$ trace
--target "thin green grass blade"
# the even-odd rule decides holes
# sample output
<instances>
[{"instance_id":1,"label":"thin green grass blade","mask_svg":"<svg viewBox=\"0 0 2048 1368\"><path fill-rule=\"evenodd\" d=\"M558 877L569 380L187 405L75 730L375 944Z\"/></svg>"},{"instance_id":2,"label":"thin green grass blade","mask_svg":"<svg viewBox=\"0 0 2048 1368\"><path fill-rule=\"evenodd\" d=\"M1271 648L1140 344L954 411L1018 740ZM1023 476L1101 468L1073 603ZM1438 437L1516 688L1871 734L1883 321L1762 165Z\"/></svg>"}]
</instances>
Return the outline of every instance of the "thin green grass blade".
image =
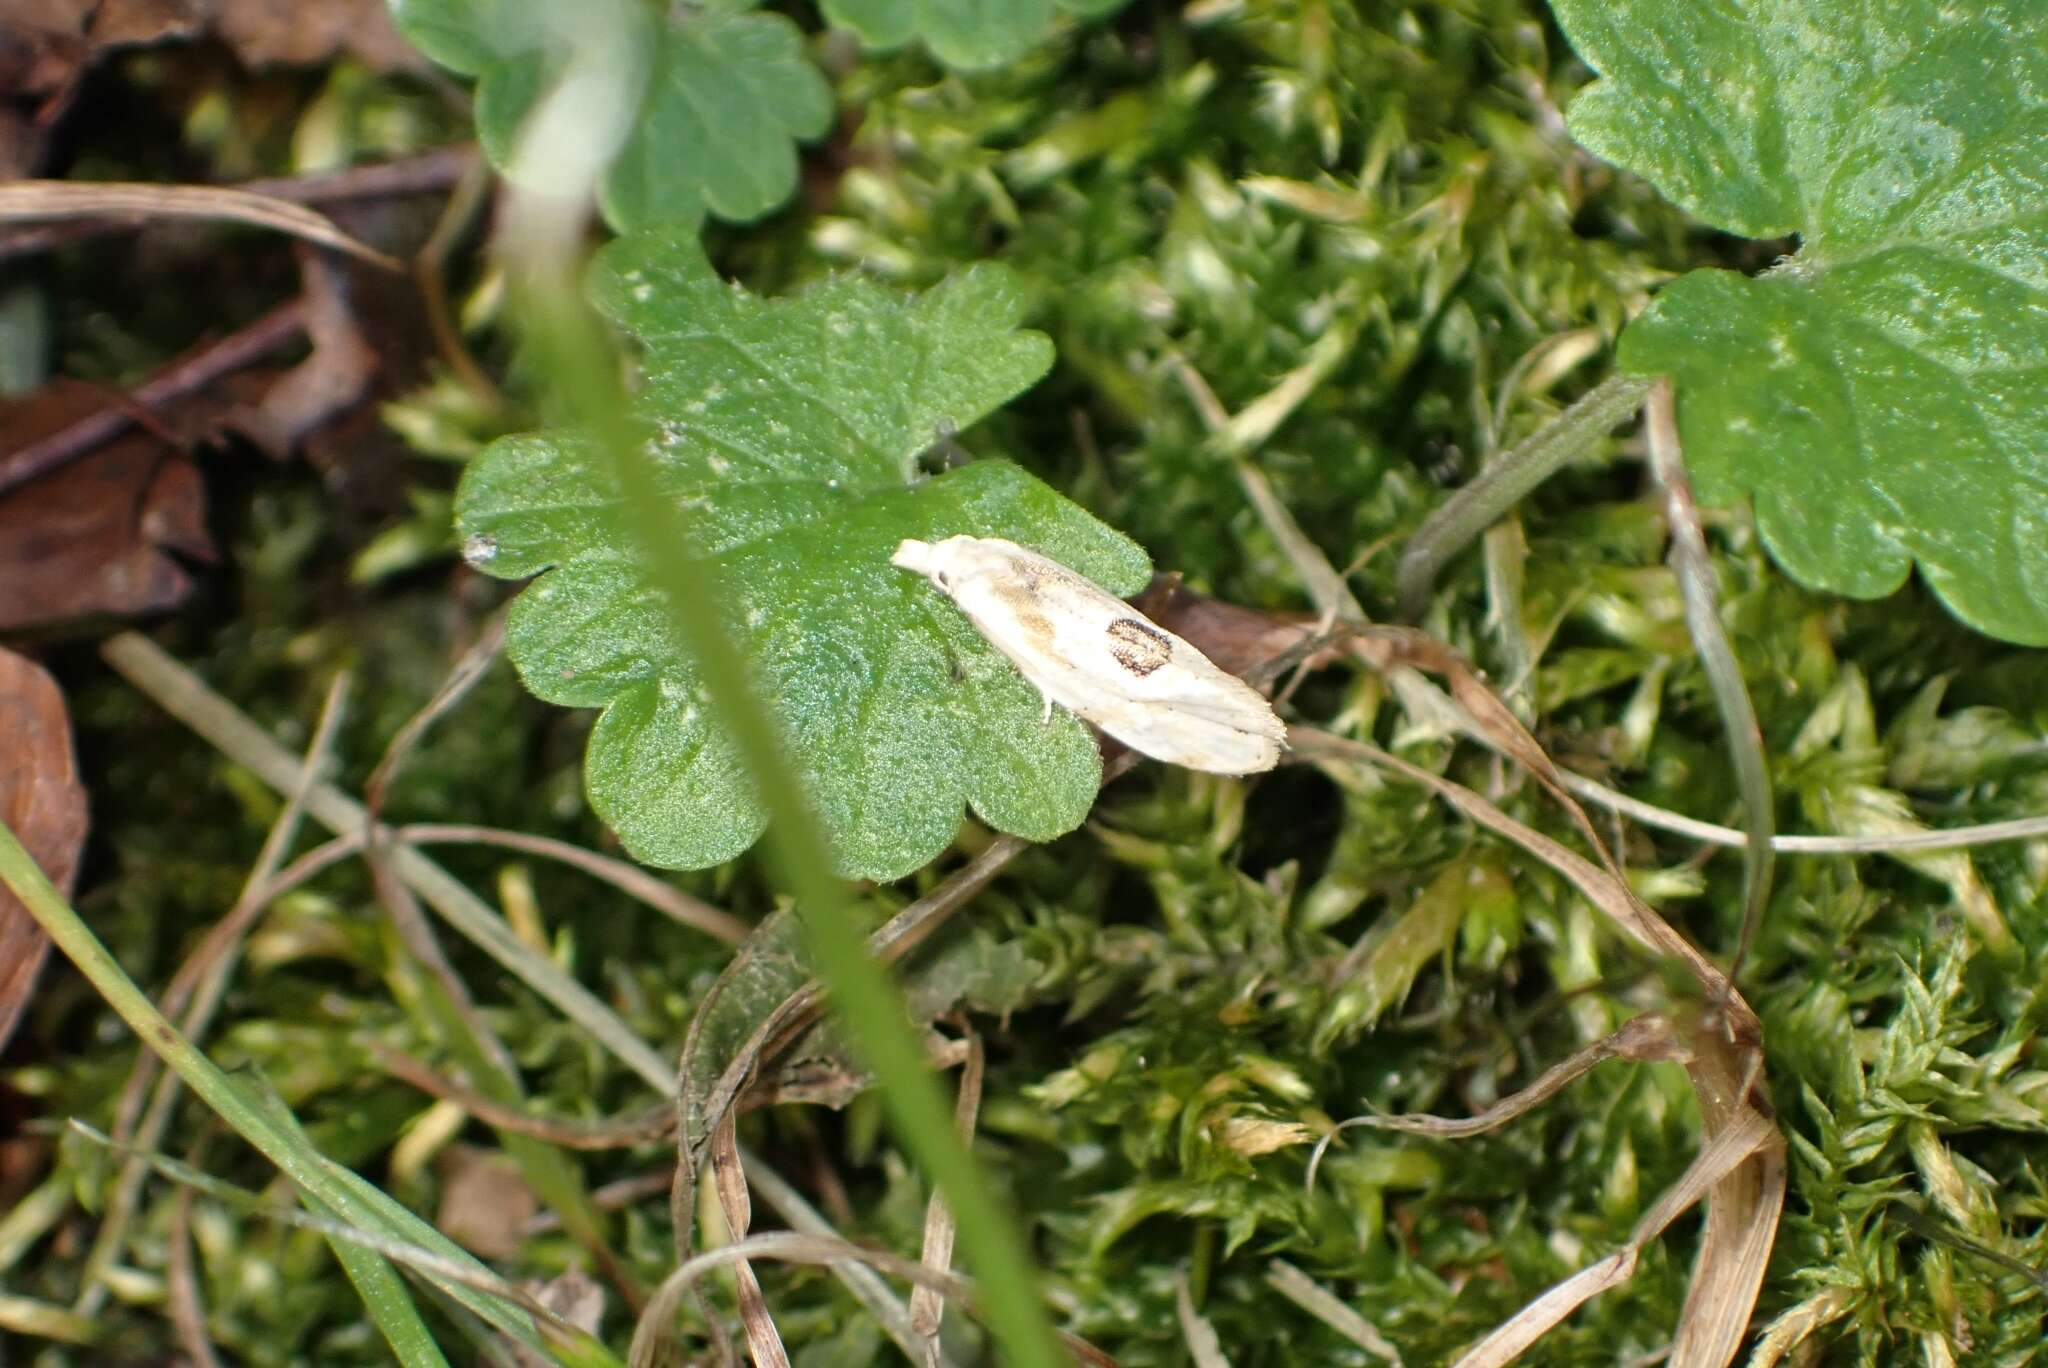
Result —
<instances>
[{"instance_id":1,"label":"thin green grass blade","mask_svg":"<svg viewBox=\"0 0 2048 1368\"><path fill-rule=\"evenodd\" d=\"M766 847L779 882L793 894L823 977L850 1038L877 1078L897 1136L957 1213L960 1247L979 1278L988 1320L1006 1361L1027 1368L1052 1368L1061 1360L1017 1223L955 1132L951 1111L931 1074L901 997L881 967L868 958L825 841L795 774L783 757L777 727L750 682L748 669L719 616L716 575L692 550L698 543L687 512L660 497L629 425L612 341L579 292L581 204L557 192L515 200L499 245L511 279L519 283L516 315L535 375L545 376L562 410L584 423L619 489L620 529L647 565L671 627L697 661L712 704L733 740L770 819ZM584 84L602 80L602 72L571 62L553 108L531 121L515 164L553 165L603 131L588 125L589 108L574 98Z\"/></svg>"},{"instance_id":2,"label":"thin green grass blade","mask_svg":"<svg viewBox=\"0 0 2048 1368\"><path fill-rule=\"evenodd\" d=\"M0 822L0 878L115 1011L217 1115L290 1178L301 1191L330 1209L336 1219L387 1241L415 1245L488 1279L489 1271L448 1238L374 1186L328 1161L297 1127L232 1078L167 1021L49 881L7 825ZM446 1292L500 1331L529 1346L541 1345L528 1313L506 1300L464 1285L437 1279Z\"/></svg>"}]
</instances>

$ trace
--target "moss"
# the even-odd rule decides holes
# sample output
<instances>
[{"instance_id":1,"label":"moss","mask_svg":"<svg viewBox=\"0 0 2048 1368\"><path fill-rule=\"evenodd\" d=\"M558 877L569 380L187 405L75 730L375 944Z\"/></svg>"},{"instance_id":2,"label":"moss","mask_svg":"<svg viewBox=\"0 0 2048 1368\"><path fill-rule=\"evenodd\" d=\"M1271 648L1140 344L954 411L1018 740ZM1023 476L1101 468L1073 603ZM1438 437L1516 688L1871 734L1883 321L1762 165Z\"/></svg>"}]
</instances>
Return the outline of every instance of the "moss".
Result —
<instances>
[{"instance_id":1,"label":"moss","mask_svg":"<svg viewBox=\"0 0 2048 1368\"><path fill-rule=\"evenodd\" d=\"M848 267L914 285L993 256L1027 276L1061 360L1048 382L963 440L1022 459L1209 591L1251 606L1302 609L1299 585L1216 452L1175 366L1189 365L1234 413L1339 337L1342 358L1252 458L1372 612L1390 610L1394 546L1493 449L1531 431L1601 372L1595 360L1490 418L1509 367L1551 333L1589 325L1608 339L1660 279L1695 264L1755 264L1570 146L1555 116L1585 75L1537 7L1505 0L1409 7L1302 2L1228 7L1198 26L1161 2L1062 35L1009 70L963 78L910 53L863 58L839 77L852 133L818 161L810 205L712 239L724 263L767 291ZM973 930L1039 971L1010 1012L977 1018L991 1045L980 1145L1022 1207L1061 1320L1127 1365L1186 1362L1172 1303L1182 1273L1238 1366L1368 1360L1264 1280L1283 1257L1375 1322L1414 1363L1440 1362L1553 1281L1613 1246L1697 1150L1697 1115L1674 1068L1612 1064L1495 1136L1457 1144L1347 1132L1306 1191L1307 1138L1363 1110L1477 1109L1668 992L1544 869L1404 786L1287 773L1252 787L1150 768L1112 787L1087 830L1019 859L972 908ZM2022 1277L1897 1217L1898 1202L2037 1268L2048 1264L2039 1144L2048 1105L2039 1035L2048 927L2039 849L2004 845L1974 856L1974 875L1871 858L1789 858L1743 983L1765 1021L1771 1088L1792 1147L1791 1191L1758 1318L1830 1297L1817 1362L1901 1362L1933 1335L1978 1362L2024 1362L2042 1340L2040 1301ZM1946 826L2048 807L2043 658L1970 636L1912 587L1879 604L1840 604L1788 585L1734 517L1713 527L1725 611L1772 756L1782 822L1809 827L1890 801ZM1514 684L1556 754L1645 800L1715 822L1733 816L1735 786L1634 464L1605 460L1562 476L1519 513L1527 551L1520 624L1538 648L1528 680L1515 680L1473 556L1454 566L1427 625ZM260 720L305 732L332 669L356 670L356 704L338 753L356 783L482 617L474 586L427 574L368 589L345 578L366 531L339 527L304 473L247 481L224 472L214 485L232 552L213 589L162 632ZM370 1040L438 1059L438 1038L393 984L407 972L360 874L340 873L268 916L212 1038L220 1059L263 1071L331 1153L392 1187L392 1149L426 1105L375 1069ZM231 899L275 807L74 650L62 653L97 803L85 909L134 975L156 985ZM502 670L437 729L392 799L403 819L489 821L604 846L576 779L582 723L530 704ZM341 1272L307 1233L216 1210L195 1219L213 1336L247 1363L382 1361ZM651 1040L676 1044L724 954L577 876L535 867L536 906L551 947ZM923 1193L867 1107L839 1115L777 1107L745 1117L742 1135L789 1174L835 1173L847 1235L915 1252ZM645 1105L639 1083L480 955L450 948L547 1114L588 1119ZM133 1048L75 982L56 974L12 1059L45 1113L107 1124ZM1622 1363L1664 1345L1685 1293L1697 1224L1688 1220L1647 1253L1636 1275L1537 1346L1530 1363ZM1306 698L1567 840L1561 815L1475 750L1409 738L1372 687L1329 680ZM810 1270L761 1268L779 1326L805 1364L869 1362L879 1351L838 1284ZM1635 829L1621 848L1633 869L1694 869L1701 892L1662 909L1716 954L1732 949L1740 872L1731 857ZM8 1291L63 1302L76 1293L90 1221L77 1216L8 1273ZM657 1193L609 1218L610 1248L643 1284L669 1269L668 1209ZM160 1306L114 1303L101 1352L150 1358L169 1340ZM765 914L770 897L747 861L681 882L742 915ZM574 1155L590 1188L659 1171L671 1150ZM160 1273L172 1192L151 1186L128 1262ZM558 1235L531 1241L524 1271L545 1274L584 1255ZM89 1192L107 1160L68 1140L57 1161ZM216 1145L212 1166L253 1187L271 1176L246 1154ZM507 863L494 853L451 852L458 873L487 888ZM1984 950L1971 896L1994 908L2012 944ZM164 1145L183 1154L210 1126L188 1105ZM425 1170L400 1189L429 1210L438 1180Z\"/></svg>"}]
</instances>

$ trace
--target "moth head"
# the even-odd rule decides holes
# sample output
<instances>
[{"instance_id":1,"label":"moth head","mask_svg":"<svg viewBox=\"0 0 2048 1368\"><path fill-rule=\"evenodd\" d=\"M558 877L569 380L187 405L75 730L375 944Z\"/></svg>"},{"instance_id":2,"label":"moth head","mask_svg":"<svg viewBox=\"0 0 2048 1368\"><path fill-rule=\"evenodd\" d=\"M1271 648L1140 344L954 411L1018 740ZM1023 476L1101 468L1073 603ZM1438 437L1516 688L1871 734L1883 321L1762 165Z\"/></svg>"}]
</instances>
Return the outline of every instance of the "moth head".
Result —
<instances>
[{"instance_id":1,"label":"moth head","mask_svg":"<svg viewBox=\"0 0 2048 1368\"><path fill-rule=\"evenodd\" d=\"M926 576L938 587L944 590L949 588L948 576L941 567L945 559L941 551L942 546L913 539L907 539L901 542L891 558L891 564Z\"/></svg>"},{"instance_id":2,"label":"moth head","mask_svg":"<svg viewBox=\"0 0 2048 1368\"><path fill-rule=\"evenodd\" d=\"M933 544L914 539L904 539L891 556L891 565L914 572L928 575L932 573L936 548Z\"/></svg>"}]
</instances>

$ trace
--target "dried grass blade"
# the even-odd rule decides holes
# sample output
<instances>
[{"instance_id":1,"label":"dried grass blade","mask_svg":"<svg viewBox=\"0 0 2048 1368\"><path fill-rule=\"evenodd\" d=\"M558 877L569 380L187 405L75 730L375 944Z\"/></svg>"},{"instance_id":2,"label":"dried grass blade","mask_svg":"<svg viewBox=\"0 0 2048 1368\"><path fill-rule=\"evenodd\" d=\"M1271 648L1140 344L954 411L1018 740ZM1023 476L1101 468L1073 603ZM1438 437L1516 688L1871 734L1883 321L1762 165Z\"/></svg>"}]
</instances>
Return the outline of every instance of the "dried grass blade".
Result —
<instances>
[{"instance_id":1,"label":"dried grass blade","mask_svg":"<svg viewBox=\"0 0 2048 1368\"><path fill-rule=\"evenodd\" d=\"M1744 851L1744 915L1730 978L1735 978L1760 923L1771 889L1775 857L1771 841L1774 831L1772 791L1760 727L1733 649L1718 614L1718 581L1708 549L1682 455L1671 382L1662 376L1652 383L1645 407L1645 429L1651 469L1663 493L1670 544L1668 562L1679 583L1686 623L1721 717L1725 739L1743 801L1747 839Z\"/></svg>"},{"instance_id":2,"label":"dried grass blade","mask_svg":"<svg viewBox=\"0 0 2048 1368\"><path fill-rule=\"evenodd\" d=\"M964 1040L966 1046L956 1100L955 1123L963 1142L971 1143L977 1124L985 1071L985 1051L979 1036L969 1031ZM934 1191L928 1201L920 1260L927 1266L942 1271L950 1271L954 1247L955 1227L952 1213L942 1194ZM912 1294L909 1305L912 1331L923 1340L923 1359L929 1368L938 1361L937 1339L945 1302L936 1290L920 1285Z\"/></svg>"},{"instance_id":3,"label":"dried grass blade","mask_svg":"<svg viewBox=\"0 0 2048 1368\"><path fill-rule=\"evenodd\" d=\"M733 1113L728 1113L721 1121L710 1150L713 1187L730 1240L743 1241L751 1227L751 1206L746 1179L737 1150ZM740 1314L755 1368L789 1368L789 1359L769 1312L763 1290L750 1264L743 1257L734 1264Z\"/></svg>"},{"instance_id":4,"label":"dried grass blade","mask_svg":"<svg viewBox=\"0 0 2048 1368\"><path fill-rule=\"evenodd\" d=\"M1638 1222L1625 1246L1550 1288L1457 1361L1456 1368L1499 1368L1513 1360L1590 1298L1626 1281L1632 1274L1641 1250L1673 1221L1751 1157L1760 1146L1775 1138L1775 1132L1763 1117L1752 1112L1705 1144L1681 1178L1666 1190ZM1669 1363L1682 1365L1676 1350Z\"/></svg>"},{"instance_id":5,"label":"dried grass blade","mask_svg":"<svg viewBox=\"0 0 2048 1368\"><path fill-rule=\"evenodd\" d=\"M1689 1075L1701 1105L1703 1134L1714 1140L1759 1122L1766 1130L1746 1162L1731 1169L1711 1193L1701 1245L1670 1360L1674 1368L1719 1368L1733 1360L1754 1308L1783 1209L1787 1180L1785 1141L1775 1126L1775 1114L1761 1086L1761 1049L1730 1042L1725 1033L1726 1023L1710 1014L1694 1027Z\"/></svg>"},{"instance_id":6,"label":"dried grass blade","mask_svg":"<svg viewBox=\"0 0 2048 1368\"><path fill-rule=\"evenodd\" d=\"M345 715L351 675L340 670L330 682L315 728L284 803L268 832L235 903L176 972L163 994L158 1008L196 1042L203 1039L237 965L246 930L277 895L272 889L279 867L298 835L307 798L329 762L334 739ZM124 1159L87 1260L85 1286L73 1308L84 1316L95 1315L108 1291L101 1275L118 1258L148 1170L140 1156L159 1149L182 1088L177 1075L162 1072L162 1060L151 1050L140 1051L117 1103L112 1134L118 1144L133 1144L139 1154Z\"/></svg>"},{"instance_id":7,"label":"dried grass blade","mask_svg":"<svg viewBox=\"0 0 2048 1368\"><path fill-rule=\"evenodd\" d=\"M1305 756L1323 755L1372 765L1401 775L1432 790L1471 820L1524 848L1552 867L1641 946L1657 955L1679 958L1701 983L1719 984L1725 981L1718 968L1630 893L1622 879L1507 814L1475 792L1369 744L1335 736L1312 728L1294 727L1289 730L1289 745ZM1737 997L1733 1004L1746 1014L1748 1007Z\"/></svg>"},{"instance_id":8,"label":"dried grass blade","mask_svg":"<svg viewBox=\"0 0 2048 1368\"><path fill-rule=\"evenodd\" d=\"M1321 549L1307 536L1286 506L1281 502L1263 473L1245 460L1235 462L1239 484L1266 530L1300 578L1311 601L1325 619L1366 621L1364 609Z\"/></svg>"},{"instance_id":9,"label":"dried grass blade","mask_svg":"<svg viewBox=\"0 0 2048 1368\"><path fill-rule=\"evenodd\" d=\"M1466 667L1450 674L1454 696L1489 740L1517 758L1533 750L1531 772L1564 803L1601 857L1604 869L1517 821L1474 792L1379 749L1304 728L1292 729L1289 741L1306 754L1348 755L1422 783L1476 822L1517 843L1552 866L1642 946L1684 963L1703 990L1707 1010L1686 1041L1672 1043L1669 1058L1682 1058L1702 1109L1704 1146L1687 1178L1664 1195L1669 1201L1701 1172L1707 1155L1720 1154L1729 1136L1748 1136L1737 1156L1714 1169L1706 1233L1676 1335L1672 1363L1678 1368L1720 1368L1733 1359L1756 1298L1783 1204L1786 1179L1783 1143L1761 1083L1761 1024L1725 975L1636 896L1582 809L1564 791L1554 766L1512 715ZM1593 1266L1538 1299L1485 1344L1527 1347L1542 1330L1524 1339L1515 1327L1554 1323L1586 1298L1629 1275L1633 1254L1625 1267L1610 1260ZM1390 658L1397 644L1410 660L1417 654L1414 642L1376 632L1361 640L1379 643ZM1519 1349L1471 1361L1476 1365L1507 1362Z\"/></svg>"},{"instance_id":10,"label":"dried grass blade","mask_svg":"<svg viewBox=\"0 0 2048 1368\"><path fill-rule=\"evenodd\" d=\"M509 606L494 613L451 668L431 699L394 732L381 758L364 785L365 825L379 822L391 785L430 727L463 700L488 672L502 653L509 615Z\"/></svg>"},{"instance_id":11,"label":"dried grass blade","mask_svg":"<svg viewBox=\"0 0 2048 1368\"><path fill-rule=\"evenodd\" d=\"M403 264L348 235L324 215L310 208L266 195L226 187L145 183L24 180L0 186L0 221L33 221L137 215L152 218L179 218L237 222L276 230L347 254L400 274Z\"/></svg>"},{"instance_id":12,"label":"dried grass blade","mask_svg":"<svg viewBox=\"0 0 2048 1368\"><path fill-rule=\"evenodd\" d=\"M1387 1360L1396 1368L1402 1368L1403 1361L1397 1349L1377 1328L1292 1264L1276 1258L1268 1264L1265 1281L1298 1306L1365 1350Z\"/></svg>"},{"instance_id":13,"label":"dried grass blade","mask_svg":"<svg viewBox=\"0 0 2048 1368\"><path fill-rule=\"evenodd\" d=\"M1817 1330L1847 1315L1858 1299L1858 1290L1835 1285L1825 1289L1782 1313L1772 1321L1758 1341L1748 1362L1748 1368L1774 1368L1787 1354Z\"/></svg>"},{"instance_id":14,"label":"dried grass blade","mask_svg":"<svg viewBox=\"0 0 2048 1368\"><path fill-rule=\"evenodd\" d=\"M184 1354L193 1368L222 1368L208 1334L205 1313L194 1263L190 1221L193 1193L189 1187L179 1187L166 1236L168 1255L165 1279L166 1297L175 1331Z\"/></svg>"},{"instance_id":15,"label":"dried grass blade","mask_svg":"<svg viewBox=\"0 0 2048 1368\"><path fill-rule=\"evenodd\" d=\"M758 1077L764 1065L818 1019L824 1006L823 987L815 978L804 983L764 1016L707 1088L698 1073L705 1047L705 1030L712 1009L751 966L745 947L700 1002L686 1037L674 1091L678 1109L678 1166L670 1200L679 1260L690 1256L695 1222L695 1187L709 1138ZM905 907L869 937L868 951L880 964L891 964L921 944L1031 843L1005 835L924 897ZM750 944L768 941L778 920L772 917L750 937Z\"/></svg>"},{"instance_id":16,"label":"dried grass blade","mask_svg":"<svg viewBox=\"0 0 2048 1368\"><path fill-rule=\"evenodd\" d=\"M674 1069L603 1002L548 959L529 950L473 891L415 849L401 848L394 852L394 868L457 930L579 1026L649 1084L666 1093ZM297 761L270 736L146 637L125 631L101 644L101 657L152 700L273 787L288 790L297 775ZM329 784L318 784L307 795L306 810L334 832L360 833L362 806Z\"/></svg>"},{"instance_id":17,"label":"dried grass blade","mask_svg":"<svg viewBox=\"0 0 2048 1368\"><path fill-rule=\"evenodd\" d=\"M856 1260L838 1259L826 1265L841 1281L852 1297L868 1310L907 1358L916 1359L915 1346L906 1309L872 1268ZM795 1232L835 1239L840 1238L831 1225L774 1169L741 1146L739 1153L753 1191ZM941 1353L940 1368L951 1368Z\"/></svg>"},{"instance_id":18,"label":"dried grass blade","mask_svg":"<svg viewBox=\"0 0 2048 1368\"><path fill-rule=\"evenodd\" d=\"M478 1090L514 1112L521 1109L526 1093L517 1062L491 1026L447 954L408 882L400 876L391 832L378 820L390 786L432 724L466 697L495 661L503 641L506 614L501 611L490 619L427 704L397 730L367 784L361 818L365 839L362 852L377 896L408 954L426 978L414 1011L472 1077ZM563 1216L564 1227L592 1256L628 1305L641 1305L646 1294L607 1241L602 1216L591 1204L581 1169L558 1150L516 1126L500 1132L501 1143L533 1190Z\"/></svg>"},{"instance_id":19,"label":"dried grass blade","mask_svg":"<svg viewBox=\"0 0 2048 1368\"><path fill-rule=\"evenodd\" d=\"M1193 1303L1186 1276L1183 1272L1175 1277L1175 1296L1176 1316L1183 1338L1195 1368L1230 1368L1230 1362L1222 1348L1220 1339L1213 1325L1199 1314Z\"/></svg>"},{"instance_id":20,"label":"dried grass blade","mask_svg":"<svg viewBox=\"0 0 2048 1368\"><path fill-rule=\"evenodd\" d=\"M1265 529L1302 580L1312 602L1326 619L1365 622L1364 609L1318 546L1304 532L1264 476L1245 456L1263 442L1349 352L1354 334L1334 329L1316 341L1306 362L1232 419L1203 376L1183 357L1175 354L1170 363L1209 431L1212 444L1229 457L1241 487Z\"/></svg>"},{"instance_id":21,"label":"dried grass blade","mask_svg":"<svg viewBox=\"0 0 2048 1368\"><path fill-rule=\"evenodd\" d=\"M1532 1083L1471 1118L1446 1118L1423 1114L1369 1116L1345 1124L1424 1135L1441 1139L1464 1138L1489 1132L1529 1112L1602 1063L1618 1058L1644 1062L1692 1063L1693 1052L1678 1040L1670 1020L1657 1014L1645 1014L1631 1019L1615 1032L1587 1046L1545 1071Z\"/></svg>"},{"instance_id":22,"label":"dried grass blade","mask_svg":"<svg viewBox=\"0 0 2048 1368\"><path fill-rule=\"evenodd\" d=\"M742 944L753 928L749 923L695 898L630 863L569 842L528 833L467 824L417 823L397 827L394 838L401 845L467 844L495 846L566 864L608 883L674 921L732 945Z\"/></svg>"},{"instance_id":23,"label":"dried grass blade","mask_svg":"<svg viewBox=\"0 0 2048 1368\"><path fill-rule=\"evenodd\" d=\"M492 1128L528 1136L563 1149L600 1150L638 1147L663 1139L674 1126L673 1109L660 1103L640 1114L589 1122L539 1116L444 1077L410 1055L373 1040L368 1045L369 1053L388 1075L438 1099L451 1102Z\"/></svg>"},{"instance_id":24,"label":"dried grass blade","mask_svg":"<svg viewBox=\"0 0 2048 1368\"><path fill-rule=\"evenodd\" d=\"M630 1368L652 1368L683 1297L700 1277L716 1268L742 1260L763 1259L828 1266L850 1260L918 1285L931 1287L978 1315L973 1284L964 1277L931 1269L919 1261L854 1244L834 1236L778 1232L759 1235L692 1256L669 1274L637 1326L628 1358ZM1061 1347L1081 1364L1115 1368L1115 1360L1088 1342L1067 1332L1056 1332Z\"/></svg>"},{"instance_id":25,"label":"dried grass blade","mask_svg":"<svg viewBox=\"0 0 2048 1368\"><path fill-rule=\"evenodd\" d=\"M1521 765L1558 802L1587 841L1612 884L1610 899L1592 899L1655 952L1683 958L1711 997L1733 997L1735 991L1721 971L1652 912L1635 894L1591 819L1570 792L1564 774L1518 718L1459 653L1422 633L1409 628L1375 627L1355 633L1355 650L1381 670L1404 666L1440 675L1449 683L1452 701L1463 716L1463 732ZM1755 1021L1747 1006L1737 998L1739 1013Z\"/></svg>"}]
</instances>

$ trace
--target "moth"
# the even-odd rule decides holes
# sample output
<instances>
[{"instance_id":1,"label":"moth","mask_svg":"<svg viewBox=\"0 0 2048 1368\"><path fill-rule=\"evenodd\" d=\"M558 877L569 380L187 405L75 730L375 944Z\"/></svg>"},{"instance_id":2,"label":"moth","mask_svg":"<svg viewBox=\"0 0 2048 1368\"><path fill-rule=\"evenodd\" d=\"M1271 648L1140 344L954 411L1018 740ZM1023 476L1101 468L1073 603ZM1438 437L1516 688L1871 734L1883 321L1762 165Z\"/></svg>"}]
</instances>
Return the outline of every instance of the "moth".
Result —
<instances>
[{"instance_id":1,"label":"moth","mask_svg":"<svg viewBox=\"0 0 2048 1368\"><path fill-rule=\"evenodd\" d=\"M891 564L924 575L963 612L976 629L1039 690L1049 714L1056 702L1134 750L1158 760L1218 774L1248 774L1273 769L1279 758L1286 729L1262 695L1179 638L1096 584L1037 552L1005 539L958 535L934 542L903 540Z\"/></svg>"}]
</instances>

